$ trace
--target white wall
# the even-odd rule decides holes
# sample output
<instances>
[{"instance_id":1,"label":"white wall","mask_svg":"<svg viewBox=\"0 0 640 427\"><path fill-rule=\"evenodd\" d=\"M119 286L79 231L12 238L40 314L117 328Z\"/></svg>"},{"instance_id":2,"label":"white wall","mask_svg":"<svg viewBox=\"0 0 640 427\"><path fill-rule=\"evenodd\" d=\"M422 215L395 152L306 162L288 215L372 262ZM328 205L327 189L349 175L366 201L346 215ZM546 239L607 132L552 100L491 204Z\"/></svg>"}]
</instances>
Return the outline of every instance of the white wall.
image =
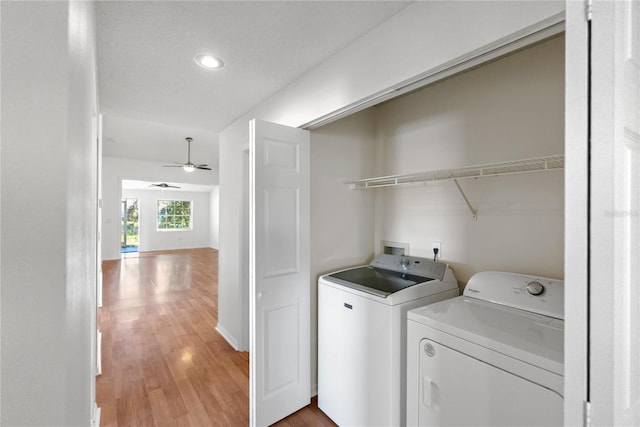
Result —
<instances>
[{"instance_id":1,"label":"white wall","mask_svg":"<svg viewBox=\"0 0 640 427\"><path fill-rule=\"evenodd\" d=\"M103 157L102 183L103 203L102 240L102 255L104 260L120 259L121 255L120 240L120 227L121 189L123 179L156 182L165 182L210 185L218 185L218 174L216 170L210 171L195 171L191 173L184 172L181 168L165 168L161 166L166 163L107 157ZM209 242L204 246L209 246L216 242Z\"/></svg>"},{"instance_id":2,"label":"white wall","mask_svg":"<svg viewBox=\"0 0 640 427\"><path fill-rule=\"evenodd\" d=\"M248 113L222 132L220 136L220 231L218 328L232 344L242 343L248 320L243 314L243 305L248 303L243 295L248 285L242 284L242 275L246 265L243 249L243 217L237 214L243 210L243 151L249 140L248 121L255 118L292 126L298 126L350 105L373 94L381 92L401 82L420 75L445 63L564 11L564 2L486 2L474 1L466 2L435 1L414 3L319 66ZM314 286L315 277L311 277L309 286ZM315 242L311 241L313 254ZM312 192L312 204L315 197Z\"/></svg>"},{"instance_id":3,"label":"white wall","mask_svg":"<svg viewBox=\"0 0 640 427\"><path fill-rule=\"evenodd\" d=\"M1 424L8 426L90 426L95 397L95 360L92 349L95 345L96 288L96 222L97 150L92 125L96 113L95 50L95 27L93 2L1 2L2 16L2 122L1 197L2 214L1 267L2 295L1 326L2 356Z\"/></svg>"},{"instance_id":4,"label":"white wall","mask_svg":"<svg viewBox=\"0 0 640 427\"><path fill-rule=\"evenodd\" d=\"M564 37L559 37L375 108L377 136L377 175L384 175L450 168L560 154L564 154ZM382 239L409 243L411 256L433 257L432 242L442 242L442 260L451 263L458 280L464 283L477 271L496 270L564 278L564 183L563 170L550 172L496 177L459 181L479 216L475 221L453 182L448 181L376 190L376 246Z\"/></svg>"},{"instance_id":5,"label":"white wall","mask_svg":"<svg viewBox=\"0 0 640 427\"><path fill-rule=\"evenodd\" d=\"M122 190L122 197L138 199L139 217L139 224L138 228L139 236L139 251L153 251L209 247L210 241L210 193L202 192L143 190ZM180 230L158 231L157 226L157 200L183 200L192 201L192 230Z\"/></svg>"},{"instance_id":6,"label":"white wall","mask_svg":"<svg viewBox=\"0 0 640 427\"><path fill-rule=\"evenodd\" d=\"M313 243L311 251L313 279L342 267L361 265L370 261L373 254L374 237L372 232L374 227L374 192L353 191L344 183L357 176L371 176L374 171L375 112L370 109L317 129L311 132L311 194L311 238Z\"/></svg>"},{"instance_id":7,"label":"white wall","mask_svg":"<svg viewBox=\"0 0 640 427\"><path fill-rule=\"evenodd\" d=\"M246 209L245 201L248 196L248 157L245 151L245 144L248 149L248 121L247 123L247 135L240 131L239 140L235 135L230 138L228 134L220 136L220 183L219 238L218 323L216 328L235 349L247 351L249 347L248 324L248 275L248 246L243 244L248 238L248 217L243 213Z\"/></svg>"}]
</instances>

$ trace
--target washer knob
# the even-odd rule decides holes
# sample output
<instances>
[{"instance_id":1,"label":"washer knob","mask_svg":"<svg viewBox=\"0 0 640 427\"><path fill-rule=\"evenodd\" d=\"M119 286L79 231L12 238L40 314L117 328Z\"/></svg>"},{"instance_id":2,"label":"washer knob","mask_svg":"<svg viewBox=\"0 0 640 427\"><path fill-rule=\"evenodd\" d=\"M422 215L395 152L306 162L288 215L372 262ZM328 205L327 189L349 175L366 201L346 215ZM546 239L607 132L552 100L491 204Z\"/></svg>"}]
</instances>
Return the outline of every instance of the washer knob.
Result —
<instances>
[{"instance_id":1,"label":"washer knob","mask_svg":"<svg viewBox=\"0 0 640 427\"><path fill-rule=\"evenodd\" d=\"M535 296L541 295L544 291L545 290L544 286L540 283L536 281L533 281L528 283L526 288L528 293Z\"/></svg>"}]
</instances>

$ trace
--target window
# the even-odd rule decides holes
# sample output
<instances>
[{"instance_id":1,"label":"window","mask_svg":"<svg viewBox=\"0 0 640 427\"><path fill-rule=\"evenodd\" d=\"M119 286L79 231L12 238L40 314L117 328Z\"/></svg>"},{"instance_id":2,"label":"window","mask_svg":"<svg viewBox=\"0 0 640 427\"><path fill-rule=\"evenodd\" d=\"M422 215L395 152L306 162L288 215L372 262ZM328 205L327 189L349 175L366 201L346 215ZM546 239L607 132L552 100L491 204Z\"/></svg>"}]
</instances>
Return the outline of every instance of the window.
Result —
<instances>
[{"instance_id":1,"label":"window","mask_svg":"<svg viewBox=\"0 0 640 427\"><path fill-rule=\"evenodd\" d=\"M159 231L170 230L192 230L192 201L166 200L157 200L157 228Z\"/></svg>"}]
</instances>

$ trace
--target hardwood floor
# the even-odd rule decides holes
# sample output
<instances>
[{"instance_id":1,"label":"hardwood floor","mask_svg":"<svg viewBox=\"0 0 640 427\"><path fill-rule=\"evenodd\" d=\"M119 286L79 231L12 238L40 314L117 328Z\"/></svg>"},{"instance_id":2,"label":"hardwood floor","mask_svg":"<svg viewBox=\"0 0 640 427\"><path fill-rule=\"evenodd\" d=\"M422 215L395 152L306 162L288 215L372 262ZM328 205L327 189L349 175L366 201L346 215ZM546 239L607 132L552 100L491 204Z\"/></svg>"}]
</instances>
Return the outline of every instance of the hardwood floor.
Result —
<instances>
[{"instance_id":1,"label":"hardwood floor","mask_svg":"<svg viewBox=\"0 0 640 427\"><path fill-rule=\"evenodd\" d=\"M102 375L97 377L97 403L102 409L101 426L248 426L249 364L248 352L236 352L214 329L217 322L217 251L209 248L177 251L149 252L128 255L121 260L105 262L103 266L103 306L99 310L98 322L103 335L102 360ZM276 424L280 426L336 426L318 407L314 398L312 404Z\"/></svg>"}]
</instances>

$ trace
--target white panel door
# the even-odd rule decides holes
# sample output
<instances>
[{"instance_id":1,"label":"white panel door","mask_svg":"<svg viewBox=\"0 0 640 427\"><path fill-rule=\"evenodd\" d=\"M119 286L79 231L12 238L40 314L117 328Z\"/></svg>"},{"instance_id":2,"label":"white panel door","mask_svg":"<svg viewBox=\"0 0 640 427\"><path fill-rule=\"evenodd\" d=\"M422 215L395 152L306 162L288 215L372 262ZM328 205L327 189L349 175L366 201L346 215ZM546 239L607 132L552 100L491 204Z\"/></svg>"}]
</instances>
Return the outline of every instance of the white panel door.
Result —
<instances>
[{"instance_id":1,"label":"white panel door","mask_svg":"<svg viewBox=\"0 0 640 427\"><path fill-rule=\"evenodd\" d=\"M595 0L593 4L592 25L592 77L591 122L592 140L591 171L590 314L590 377L591 425L640 426L640 0L623 0L614 2L603 0Z\"/></svg>"},{"instance_id":2,"label":"white panel door","mask_svg":"<svg viewBox=\"0 0 640 427\"><path fill-rule=\"evenodd\" d=\"M250 339L250 422L252 426L267 426L310 404L310 271L309 254L310 248L309 146L310 140L308 131L256 120L250 122Z\"/></svg>"}]
</instances>

